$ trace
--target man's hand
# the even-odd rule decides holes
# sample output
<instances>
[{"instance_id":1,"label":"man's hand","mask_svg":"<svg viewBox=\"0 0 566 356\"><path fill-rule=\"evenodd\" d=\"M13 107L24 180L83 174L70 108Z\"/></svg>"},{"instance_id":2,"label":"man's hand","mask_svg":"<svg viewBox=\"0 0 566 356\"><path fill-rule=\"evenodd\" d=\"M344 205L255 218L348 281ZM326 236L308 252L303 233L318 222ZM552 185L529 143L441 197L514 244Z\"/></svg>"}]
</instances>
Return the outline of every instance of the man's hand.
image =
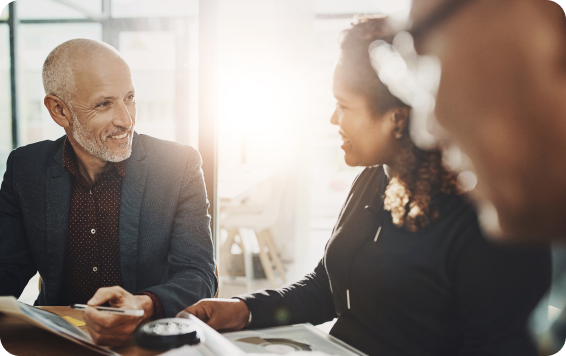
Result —
<instances>
[{"instance_id":1,"label":"man's hand","mask_svg":"<svg viewBox=\"0 0 566 356\"><path fill-rule=\"evenodd\" d=\"M119 286L100 288L87 304L90 306L98 306L108 302L111 307L130 309L144 310L144 315L140 317L136 316L114 314L87 307L84 313L84 319L89 332L93 340L97 344L107 346L118 346L128 339L139 324L151 320L153 313L153 303L150 297L145 295L135 296L129 293Z\"/></svg>"},{"instance_id":2,"label":"man's hand","mask_svg":"<svg viewBox=\"0 0 566 356\"><path fill-rule=\"evenodd\" d=\"M191 306L188 307L183 311L194 315L200 319L215 330L226 331L235 331L243 329L246 325L249 319L250 312L245 302L237 299L227 299L211 298L209 299L204 299Z\"/></svg>"}]
</instances>

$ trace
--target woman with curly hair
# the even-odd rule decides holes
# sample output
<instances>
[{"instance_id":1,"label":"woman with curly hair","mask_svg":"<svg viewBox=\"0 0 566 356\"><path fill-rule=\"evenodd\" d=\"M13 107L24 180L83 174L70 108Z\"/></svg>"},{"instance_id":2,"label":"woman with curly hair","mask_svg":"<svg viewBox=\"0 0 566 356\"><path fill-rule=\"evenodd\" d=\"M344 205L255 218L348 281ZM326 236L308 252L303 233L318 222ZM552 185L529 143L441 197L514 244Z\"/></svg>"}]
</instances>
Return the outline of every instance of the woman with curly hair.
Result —
<instances>
[{"instance_id":1,"label":"woman with curly hair","mask_svg":"<svg viewBox=\"0 0 566 356\"><path fill-rule=\"evenodd\" d=\"M341 57L335 69L333 90L338 104L330 122L339 126L347 165L367 167L354 182L319 265L302 280L283 288L263 291L226 300L206 299L186 309L216 329L227 331L308 322L316 325L337 318L330 334L370 355L537 355L526 330L526 322L529 314L550 284L550 254L548 249L508 249L493 245L482 237L475 212L460 193L455 175L444 167L439 151L421 151L412 143L408 130L411 108L391 94L372 69L368 52L371 43L383 37L388 32L385 18L361 19L345 32L341 44Z\"/></svg>"}]
</instances>

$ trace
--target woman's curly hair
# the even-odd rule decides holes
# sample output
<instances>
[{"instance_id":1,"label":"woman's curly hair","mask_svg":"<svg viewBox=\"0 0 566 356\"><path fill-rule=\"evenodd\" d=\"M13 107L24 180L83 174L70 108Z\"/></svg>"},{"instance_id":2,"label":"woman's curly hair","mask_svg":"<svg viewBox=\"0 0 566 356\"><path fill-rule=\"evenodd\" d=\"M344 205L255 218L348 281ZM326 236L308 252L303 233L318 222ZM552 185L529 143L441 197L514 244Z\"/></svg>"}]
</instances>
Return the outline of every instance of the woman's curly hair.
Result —
<instances>
[{"instance_id":1,"label":"woman's curly hair","mask_svg":"<svg viewBox=\"0 0 566 356\"><path fill-rule=\"evenodd\" d=\"M403 148L396 158L395 166L398 172L396 177L391 178L385 192L384 207L391 212L393 223L399 227L404 227L413 232L425 227L432 221L439 217L439 211L431 205L431 199L436 193L455 194L459 193L456 175L445 168L442 161L442 156L440 150L424 151L415 146L406 127L399 142ZM350 29L345 30L342 34L340 64L345 74L343 78L348 89L363 95L368 102L372 111L380 116L395 108L409 108L409 106L393 95L377 76L371 64L368 51L372 42L385 38L389 32L389 28L386 17L366 17L357 20Z\"/></svg>"}]
</instances>

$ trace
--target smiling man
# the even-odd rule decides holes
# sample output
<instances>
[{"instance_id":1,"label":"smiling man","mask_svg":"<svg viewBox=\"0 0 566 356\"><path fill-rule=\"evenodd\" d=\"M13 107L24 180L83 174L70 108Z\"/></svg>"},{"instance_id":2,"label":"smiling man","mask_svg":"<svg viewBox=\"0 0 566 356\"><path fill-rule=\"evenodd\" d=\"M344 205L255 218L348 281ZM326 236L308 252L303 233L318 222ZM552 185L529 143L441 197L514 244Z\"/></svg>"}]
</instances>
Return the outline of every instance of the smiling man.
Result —
<instances>
[{"instance_id":1,"label":"smiling man","mask_svg":"<svg viewBox=\"0 0 566 356\"><path fill-rule=\"evenodd\" d=\"M92 306L108 303L112 306L144 310L144 317L120 316L86 308L85 319L89 331L97 343L112 346L122 344L139 324L152 319L173 316L188 305L215 294L217 288L206 193L202 175L200 155L193 148L137 134L134 130L136 115L135 90L128 65L114 48L99 41L76 39L64 43L54 49L46 59L43 67L44 103L54 121L64 129L66 135L55 141L44 141L18 148L10 154L0 192L0 294L19 297L30 278L38 271L43 279L36 305L68 305L72 303L87 303Z\"/></svg>"}]
</instances>

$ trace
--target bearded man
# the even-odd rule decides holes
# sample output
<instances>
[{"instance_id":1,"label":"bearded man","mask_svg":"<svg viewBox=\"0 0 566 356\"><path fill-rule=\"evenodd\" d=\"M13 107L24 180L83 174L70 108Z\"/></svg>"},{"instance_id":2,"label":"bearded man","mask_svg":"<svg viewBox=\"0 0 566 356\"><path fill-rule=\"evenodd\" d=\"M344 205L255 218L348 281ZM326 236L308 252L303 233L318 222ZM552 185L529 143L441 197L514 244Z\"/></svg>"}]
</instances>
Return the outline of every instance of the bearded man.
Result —
<instances>
[{"instance_id":1,"label":"bearded man","mask_svg":"<svg viewBox=\"0 0 566 356\"><path fill-rule=\"evenodd\" d=\"M43 67L44 103L54 121L65 130L66 135L55 141L44 141L18 148L10 154L0 192L0 294L19 297L31 277L38 271L42 277L41 290L35 305L68 305L72 303L87 303L92 306L108 303L115 307L145 310L142 317L127 316L105 313L89 307L85 312L85 321L94 340L100 344L114 346L125 341L139 324L152 319L173 316L187 306L215 294L217 287L206 192L202 175L200 154L193 148L139 134L134 131L136 112L135 90L128 65L113 47L98 41L76 38L61 44L48 55Z\"/></svg>"}]
</instances>

